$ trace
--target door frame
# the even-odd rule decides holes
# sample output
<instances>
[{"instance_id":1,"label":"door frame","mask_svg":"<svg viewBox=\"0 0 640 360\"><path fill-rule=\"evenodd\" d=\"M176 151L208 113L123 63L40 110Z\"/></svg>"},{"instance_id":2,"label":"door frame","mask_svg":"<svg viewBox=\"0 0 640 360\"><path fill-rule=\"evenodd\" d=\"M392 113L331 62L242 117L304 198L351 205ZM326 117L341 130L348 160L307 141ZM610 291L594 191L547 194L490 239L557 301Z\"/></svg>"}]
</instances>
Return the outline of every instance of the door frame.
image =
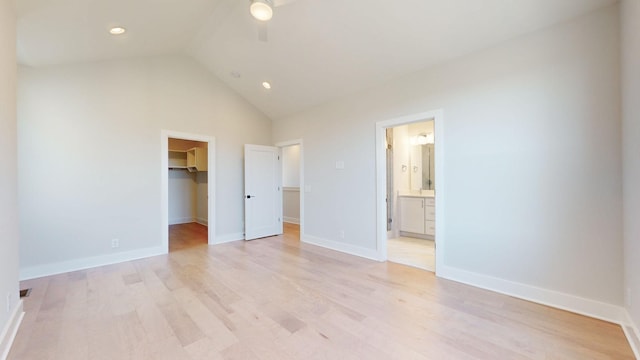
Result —
<instances>
[{"instance_id":1,"label":"door frame","mask_svg":"<svg viewBox=\"0 0 640 360\"><path fill-rule=\"evenodd\" d=\"M387 174L385 141L386 137L386 129L418 122L434 120L435 144L435 201L436 225L435 238L436 244L435 255L436 275L444 269L445 263L445 232L444 201L445 191L444 154L445 150L444 137L444 127L443 110L439 109L390 119L376 122L376 209L376 249L380 261L387 261L387 212L386 208L387 186L386 176Z\"/></svg>"},{"instance_id":2,"label":"door frame","mask_svg":"<svg viewBox=\"0 0 640 360\"><path fill-rule=\"evenodd\" d=\"M300 217L299 221L300 231L300 240L302 241L304 237L304 200L305 196L304 175L304 153L303 138L296 139L287 141L278 142L273 146L280 148L282 154L282 148L295 145L299 145L300 152L299 155L299 176L300 182L299 186L300 190Z\"/></svg>"},{"instance_id":3,"label":"door frame","mask_svg":"<svg viewBox=\"0 0 640 360\"><path fill-rule=\"evenodd\" d=\"M208 245L215 244L216 225L215 216L215 181L216 177L215 166L215 137L211 136L161 129L161 221L162 247L167 254L169 250L169 230L168 207L168 144L169 138L202 142L207 143L207 159L208 165L207 184L208 200L207 209Z\"/></svg>"}]
</instances>

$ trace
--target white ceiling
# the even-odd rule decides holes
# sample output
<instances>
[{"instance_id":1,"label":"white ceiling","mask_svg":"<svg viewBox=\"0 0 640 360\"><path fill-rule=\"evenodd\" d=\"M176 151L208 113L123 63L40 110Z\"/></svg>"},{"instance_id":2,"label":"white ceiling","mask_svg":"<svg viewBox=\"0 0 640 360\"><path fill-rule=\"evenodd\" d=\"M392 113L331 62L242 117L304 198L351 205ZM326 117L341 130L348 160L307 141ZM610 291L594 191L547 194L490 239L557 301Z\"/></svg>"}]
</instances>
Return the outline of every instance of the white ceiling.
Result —
<instances>
[{"instance_id":1,"label":"white ceiling","mask_svg":"<svg viewBox=\"0 0 640 360\"><path fill-rule=\"evenodd\" d=\"M275 119L297 112L333 99L448 60L585 13L616 2L616 0L433 0L296 0L275 9L273 18L268 24L268 42L258 41L258 25L248 12L249 0L17 0L19 62L30 66L41 66L180 52L188 53L266 114ZM129 31L121 37L110 36L108 29L116 24L126 27ZM260 84L266 80L272 83L272 91L264 90ZM242 74L239 78L231 77L231 72Z\"/></svg>"}]
</instances>

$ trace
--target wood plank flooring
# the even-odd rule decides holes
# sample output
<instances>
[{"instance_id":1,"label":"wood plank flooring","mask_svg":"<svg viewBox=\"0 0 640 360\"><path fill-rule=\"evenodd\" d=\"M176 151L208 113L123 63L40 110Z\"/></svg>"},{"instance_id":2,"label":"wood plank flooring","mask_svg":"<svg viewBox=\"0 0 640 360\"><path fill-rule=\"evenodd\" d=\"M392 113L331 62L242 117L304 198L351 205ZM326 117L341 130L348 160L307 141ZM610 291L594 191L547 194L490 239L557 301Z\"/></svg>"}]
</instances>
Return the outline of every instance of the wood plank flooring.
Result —
<instances>
[{"instance_id":1,"label":"wood plank flooring","mask_svg":"<svg viewBox=\"0 0 640 360\"><path fill-rule=\"evenodd\" d=\"M191 246L178 246L168 255L26 281L21 286L34 288L25 302L26 315L9 356L10 360L49 359L352 359L634 359L620 326L437 278L432 273L403 265L371 261L298 242L297 227L288 226L285 235L246 242L241 241L211 247L191 238ZM178 228L172 229L196 237L203 233Z\"/></svg>"},{"instance_id":2,"label":"wood plank flooring","mask_svg":"<svg viewBox=\"0 0 640 360\"><path fill-rule=\"evenodd\" d=\"M169 226L169 251L171 252L202 245L208 245L208 230L207 226L195 222L191 223L172 225Z\"/></svg>"}]
</instances>

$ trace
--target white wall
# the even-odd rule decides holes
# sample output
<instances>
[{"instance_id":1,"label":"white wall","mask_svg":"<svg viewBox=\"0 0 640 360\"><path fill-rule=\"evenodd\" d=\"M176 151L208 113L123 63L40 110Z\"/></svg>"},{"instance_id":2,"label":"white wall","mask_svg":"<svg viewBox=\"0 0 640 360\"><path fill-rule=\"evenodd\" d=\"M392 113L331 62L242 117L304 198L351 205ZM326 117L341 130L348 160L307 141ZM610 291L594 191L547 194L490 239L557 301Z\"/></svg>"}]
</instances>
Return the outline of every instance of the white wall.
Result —
<instances>
[{"instance_id":1,"label":"white wall","mask_svg":"<svg viewBox=\"0 0 640 360\"><path fill-rule=\"evenodd\" d=\"M299 224L300 222L300 188L292 187L283 187L283 221L288 223Z\"/></svg>"},{"instance_id":2,"label":"white wall","mask_svg":"<svg viewBox=\"0 0 640 360\"><path fill-rule=\"evenodd\" d=\"M393 166L394 170L394 193L401 191L406 191L410 190L410 157L409 150L410 146L409 142L408 125L404 125L393 128L393 154L394 162Z\"/></svg>"},{"instance_id":3,"label":"white wall","mask_svg":"<svg viewBox=\"0 0 640 360\"><path fill-rule=\"evenodd\" d=\"M640 156L640 43L638 39L640 32L640 0L624 0L621 5L622 29L622 92L623 104L622 108L623 122L624 192L624 213L625 283L631 294L631 303L627 305L630 314L637 328L640 324Z\"/></svg>"},{"instance_id":4,"label":"white wall","mask_svg":"<svg viewBox=\"0 0 640 360\"><path fill-rule=\"evenodd\" d=\"M346 248L370 251L376 248L375 122L437 109L444 109L444 204L446 257L438 260L453 268L616 305L622 305L621 162L620 150L621 132L620 113L618 9L613 6L563 24L519 38L431 69L425 70L291 117L274 122L274 141L303 137L305 144L305 185L310 185L313 191L305 194L305 236L345 244ZM337 160L345 161L345 170L335 170L334 165ZM339 235L343 228L346 233L343 241Z\"/></svg>"},{"instance_id":5,"label":"white wall","mask_svg":"<svg viewBox=\"0 0 640 360\"><path fill-rule=\"evenodd\" d=\"M217 236L243 237L243 143L271 144L271 121L190 58L182 56L163 56L118 61L39 68L19 68L18 106L19 112L18 125L21 232L21 271L27 273L37 266L111 254L110 238L120 238L120 251L154 248L161 246L161 156L161 129L206 135L216 137L216 210Z\"/></svg>"},{"instance_id":6,"label":"white wall","mask_svg":"<svg viewBox=\"0 0 640 360\"><path fill-rule=\"evenodd\" d=\"M17 203L17 156L16 133L16 45L15 18L12 0L0 0L0 80L0 134L0 197L0 357L2 357L9 335L3 331L9 330L11 315L15 311L19 300L18 289L18 244L19 240ZM6 311L7 296L11 297L10 310Z\"/></svg>"},{"instance_id":7,"label":"white wall","mask_svg":"<svg viewBox=\"0 0 640 360\"><path fill-rule=\"evenodd\" d=\"M393 185L391 234L388 234L389 238L394 238L399 236L400 215L399 210L399 201L398 194L400 191L404 192L410 190L410 163L408 125L404 125L393 128Z\"/></svg>"},{"instance_id":8,"label":"white wall","mask_svg":"<svg viewBox=\"0 0 640 360\"><path fill-rule=\"evenodd\" d=\"M192 222L196 219L199 200L198 196L196 178L196 173L192 173L185 170L169 170L168 193L168 214L169 224L179 224ZM205 202L205 208L206 206L206 199Z\"/></svg>"},{"instance_id":9,"label":"white wall","mask_svg":"<svg viewBox=\"0 0 640 360\"><path fill-rule=\"evenodd\" d=\"M300 145L293 145L282 148L283 180L283 187L300 187Z\"/></svg>"}]
</instances>

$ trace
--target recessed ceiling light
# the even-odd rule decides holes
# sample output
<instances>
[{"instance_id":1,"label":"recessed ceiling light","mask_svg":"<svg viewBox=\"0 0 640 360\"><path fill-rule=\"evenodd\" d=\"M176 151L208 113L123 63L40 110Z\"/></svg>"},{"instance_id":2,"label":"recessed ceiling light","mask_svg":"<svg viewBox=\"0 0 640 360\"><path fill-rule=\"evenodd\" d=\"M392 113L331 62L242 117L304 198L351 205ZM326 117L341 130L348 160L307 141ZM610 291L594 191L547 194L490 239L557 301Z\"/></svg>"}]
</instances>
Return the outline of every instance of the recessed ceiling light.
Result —
<instances>
[{"instance_id":1,"label":"recessed ceiling light","mask_svg":"<svg viewBox=\"0 0 640 360\"><path fill-rule=\"evenodd\" d=\"M250 11L251 15L258 20L263 21L267 21L271 19L273 15L273 11L272 7L273 5L272 0L251 0Z\"/></svg>"},{"instance_id":2,"label":"recessed ceiling light","mask_svg":"<svg viewBox=\"0 0 640 360\"><path fill-rule=\"evenodd\" d=\"M109 30L110 34L115 35L120 35L125 33L126 31L126 29L122 27L114 27Z\"/></svg>"},{"instance_id":3,"label":"recessed ceiling light","mask_svg":"<svg viewBox=\"0 0 640 360\"><path fill-rule=\"evenodd\" d=\"M265 81L265 82L262 83L262 86L266 89L268 90L271 89L271 85L270 83Z\"/></svg>"}]
</instances>

